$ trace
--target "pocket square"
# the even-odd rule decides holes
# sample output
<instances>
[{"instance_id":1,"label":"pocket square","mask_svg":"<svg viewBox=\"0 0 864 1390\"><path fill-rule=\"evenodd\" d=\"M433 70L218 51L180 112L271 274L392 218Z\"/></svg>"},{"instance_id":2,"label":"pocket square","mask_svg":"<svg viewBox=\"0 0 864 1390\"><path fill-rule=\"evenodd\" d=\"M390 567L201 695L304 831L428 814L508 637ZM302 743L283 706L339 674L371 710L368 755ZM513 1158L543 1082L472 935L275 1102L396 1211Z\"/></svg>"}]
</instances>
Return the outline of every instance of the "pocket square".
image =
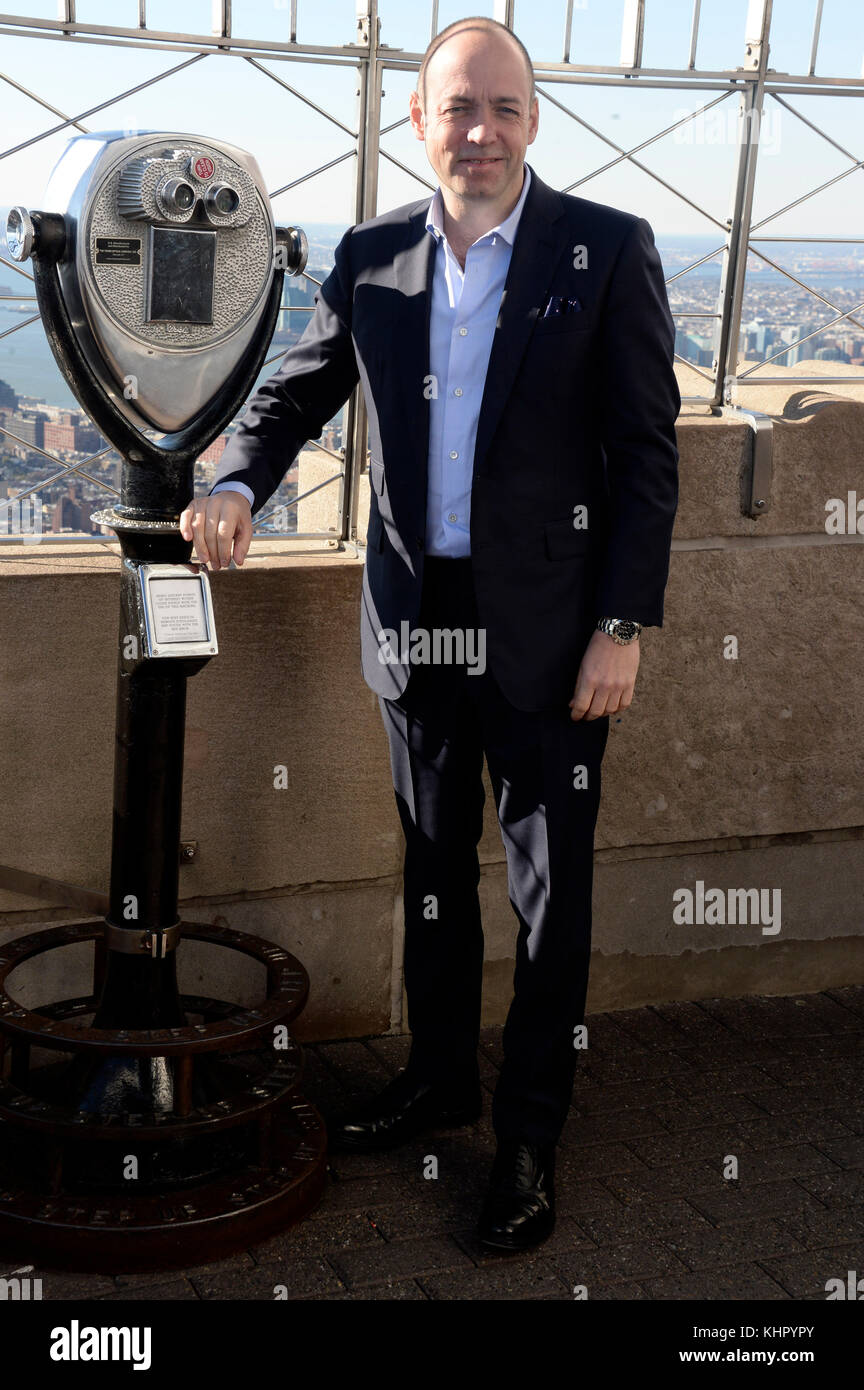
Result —
<instances>
[{"instance_id":1,"label":"pocket square","mask_svg":"<svg viewBox=\"0 0 864 1390\"><path fill-rule=\"evenodd\" d=\"M562 296L551 296L548 301L541 316L543 318L555 317L580 311L582 306L578 298L566 298Z\"/></svg>"}]
</instances>

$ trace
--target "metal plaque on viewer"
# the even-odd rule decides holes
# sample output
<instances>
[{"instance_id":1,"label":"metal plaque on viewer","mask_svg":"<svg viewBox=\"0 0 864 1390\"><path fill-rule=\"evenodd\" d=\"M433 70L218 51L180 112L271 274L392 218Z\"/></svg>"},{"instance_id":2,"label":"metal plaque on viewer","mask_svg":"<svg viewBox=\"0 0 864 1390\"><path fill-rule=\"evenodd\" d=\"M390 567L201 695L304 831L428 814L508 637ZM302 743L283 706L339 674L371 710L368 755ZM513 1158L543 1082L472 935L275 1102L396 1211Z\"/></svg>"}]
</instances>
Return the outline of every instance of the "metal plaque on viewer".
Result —
<instances>
[{"instance_id":1,"label":"metal plaque on viewer","mask_svg":"<svg viewBox=\"0 0 864 1390\"><path fill-rule=\"evenodd\" d=\"M141 563L138 570L145 630L144 634L145 656L157 658L184 657L210 657L218 651L208 572L196 562L181 565Z\"/></svg>"}]
</instances>

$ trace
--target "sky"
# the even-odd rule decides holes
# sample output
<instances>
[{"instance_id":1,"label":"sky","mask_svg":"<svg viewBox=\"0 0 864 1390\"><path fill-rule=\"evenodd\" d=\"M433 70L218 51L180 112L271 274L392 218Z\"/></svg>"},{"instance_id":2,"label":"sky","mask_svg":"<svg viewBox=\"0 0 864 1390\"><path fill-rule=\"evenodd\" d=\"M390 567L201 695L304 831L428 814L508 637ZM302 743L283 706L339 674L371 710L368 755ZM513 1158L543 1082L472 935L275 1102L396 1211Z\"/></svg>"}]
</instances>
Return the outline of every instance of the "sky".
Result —
<instances>
[{"instance_id":1,"label":"sky","mask_svg":"<svg viewBox=\"0 0 864 1390\"><path fill-rule=\"evenodd\" d=\"M172 129L223 138L254 153L272 191L351 150L351 137L268 76L275 75L355 129L357 68L268 58L258 71L240 56L212 55L83 119L89 129ZM598 175L618 151L595 131L628 150L721 93L648 89L636 80L617 87L547 83L545 89L586 124L581 124L541 96L540 133L527 158L551 185L644 215L659 235L715 234L716 224L627 160ZM191 55L0 34L0 73L38 93L66 116L79 113L188 60ZM730 212L736 145L738 97L730 94L705 117L651 144L636 157L722 224ZM852 161L770 97L764 115L754 214L757 222L849 167ZM48 174L70 134L68 127L16 153L5 153L63 120L0 80L0 206L17 202L38 208ZM792 236L861 236L864 223L864 170L860 170L764 227L764 234ZM273 200L279 222L351 224L353 217L354 156ZM817 75L861 78L864 67L864 0L825 0ZM619 63L623 0L574 0L571 61L611 67ZM734 68L743 64L746 0L702 0L697 68ZM689 47L692 0L647 0L643 66L683 68ZM864 95L806 96L783 95L790 107L826 131L855 158L864 158ZM806 73L816 0L775 0L770 66L779 72ZM537 60L561 61L565 0L516 0L515 30ZM337 45L353 41L355 0L298 0L298 35L305 43ZM431 5L424 0L380 0L382 42L407 52L421 52L430 36ZM288 39L288 0L233 0L234 34L249 38ZM148 0L148 28L210 34L211 0ZM427 186L383 158L379 186L379 211L423 197ZM88 24L135 25L137 0L77 0L78 18ZM435 185L421 145L404 125L383 139L382 148ZM404 117L415 74L385 71L382 126ZM493 13L493 0L440 0L439 28L467 13ZM14 13L56 19L56 0L19 0Z\"/></svg>"}]
</instances>

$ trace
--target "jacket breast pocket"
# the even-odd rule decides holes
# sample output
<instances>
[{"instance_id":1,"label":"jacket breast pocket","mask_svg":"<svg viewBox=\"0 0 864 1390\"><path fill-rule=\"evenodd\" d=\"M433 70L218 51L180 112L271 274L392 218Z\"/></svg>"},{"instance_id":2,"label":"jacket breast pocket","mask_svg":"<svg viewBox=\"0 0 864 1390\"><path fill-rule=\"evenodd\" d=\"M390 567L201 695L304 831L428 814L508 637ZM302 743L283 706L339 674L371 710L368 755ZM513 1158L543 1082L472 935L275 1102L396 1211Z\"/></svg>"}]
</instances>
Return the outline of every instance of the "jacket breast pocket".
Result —
<instances>
[{"instance_id":1,"label":"jacket breast pocket","mask_svg":"<svg viewBox=\"0 0 864 1390\"><path fill-rule=\"evenodd\" d=\"M533 340L548 337L589 332L592 326L590 319L584 310L575 313L552 315L545 317L540 317L536 320L532 335Z\"/></svg>"}]
</instances>

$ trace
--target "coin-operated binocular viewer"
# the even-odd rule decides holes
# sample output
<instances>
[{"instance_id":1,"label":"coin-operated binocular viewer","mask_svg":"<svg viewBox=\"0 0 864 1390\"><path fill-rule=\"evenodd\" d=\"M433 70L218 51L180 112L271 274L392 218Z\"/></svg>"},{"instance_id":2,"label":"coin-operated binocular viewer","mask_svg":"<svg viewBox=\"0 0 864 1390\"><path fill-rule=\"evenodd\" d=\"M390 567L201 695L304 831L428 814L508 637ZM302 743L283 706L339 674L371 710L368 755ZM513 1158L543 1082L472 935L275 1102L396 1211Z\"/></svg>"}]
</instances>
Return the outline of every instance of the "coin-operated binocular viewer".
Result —
<instances>
[{"instance_id":1,"label":"coin-operated binocular viewer","mask_svg":"<svg viewBox=\"0 0 864 1390\"><path fill-rule=\"evenodd\" d=\"M286 1027L305 1004L309 980L297 959L259 937L178 920L178 893L186 683L218 650L208 577L179 532L179 515L193 495L194 460L240 408L260 371L281 305L283 275L303 272L308 246L299 228L276 228L258 165L246 152L221 142L172 132L77 136L65 149L45 193L46 212L13 207L7 222L7 246L19 262L31 257L40 311L53 353L74 394L123 459L120 502L93 517L117 532L122 553L113 829L109 908L104 925L73 923L10 942L0 952L0 1046L12 1053L8 1078L0 1070L0 1250L83 1269L162 1267L216 1257L298 1219L318 1201L324 1181L325 1137L320 1117L297 1091L302 1059ZM254 957L267 966L267 996L254 1008L178 991L176 951L184 935ZM7 979L24 960L81 940L95 942L93 995L25 1010L7 990ZM58 1063L32 1068L33 1046L66 1054Z\"/></svg>"}]
</instances>

